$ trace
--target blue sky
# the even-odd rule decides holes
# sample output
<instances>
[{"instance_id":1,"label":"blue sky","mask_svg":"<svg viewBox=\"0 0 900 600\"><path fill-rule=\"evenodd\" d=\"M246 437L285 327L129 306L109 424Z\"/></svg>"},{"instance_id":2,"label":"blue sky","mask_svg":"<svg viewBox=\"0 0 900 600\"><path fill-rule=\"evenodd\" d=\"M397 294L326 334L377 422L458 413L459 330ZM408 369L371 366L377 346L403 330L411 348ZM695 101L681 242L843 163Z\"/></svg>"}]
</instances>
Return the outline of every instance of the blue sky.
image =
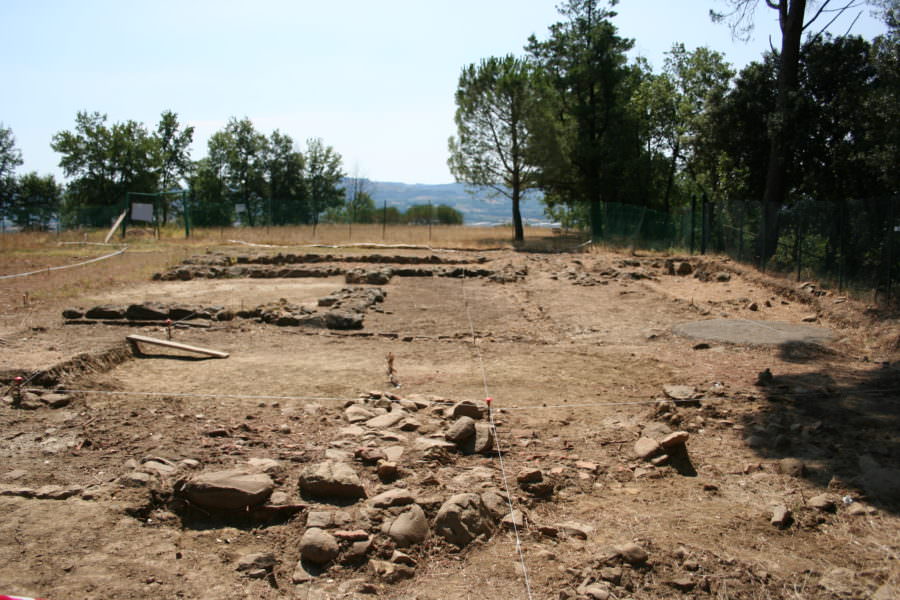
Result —
<instances>
[{"instance_id":1,"label":"blue sky","mask_svg":"<svg viewBox=\"0 0 900 600\"><path fill-rule=\"evenodd\" d=\"M162 110L171 109L196 129L192 158L205 157L207 138L233 117L248 117L266 134L277 129L292 136L301 148L308 137L320 137L344 156L345 170L376 180L442 184L453 180L446 166L446 139L453 134L453 96L461 66L491 55L520 54L529 34L545 37L548 26L560 19L553 0L346 0L339 2L300 0L208 1L0 0L0 82L0 123L12 129L25 163L18 171L61 174L58 156L49 147L53 133L72 128L77 110L106 112L111 122L135 119L153 130ZM776 14L760 6L756 34L749 44L732 40L728 27L711 23L707 11L726 6L722 0L621 0L615 21L622 36L635 38L635 53L646 57L659 71L666 51L679 40L691 49L704 44L722 52L737 68L757 58L768 47L769 37L778 45ZM853 32L870 39L885 29L865 8ZM833 25L834 33L844 33L856 12Z\"/></svg>"}]
</instances>

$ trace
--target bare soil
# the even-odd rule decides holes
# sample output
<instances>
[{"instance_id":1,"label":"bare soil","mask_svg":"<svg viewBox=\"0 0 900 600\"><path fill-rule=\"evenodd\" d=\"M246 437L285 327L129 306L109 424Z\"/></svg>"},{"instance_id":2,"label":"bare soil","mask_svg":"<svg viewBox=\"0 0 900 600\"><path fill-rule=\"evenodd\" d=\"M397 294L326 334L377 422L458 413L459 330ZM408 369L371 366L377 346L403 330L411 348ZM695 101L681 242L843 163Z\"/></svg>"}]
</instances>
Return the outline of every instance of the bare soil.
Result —
<instances>
[{"instance_id":1,"label":"bare soil","mask_svg":"<svg viewBox=\"0 0 900 600\"><path fill-rule=\"evenodd\" d=\"M0 372L8 383L15 374L53 373L54 387L73 391L67 407L23 410L3 401L0 411L0 593L47 598L387 598L428 600L482 598L587 598L584 584L597 583L615 598L890 598L900 587L900 502L891 482L900 461L900 362L898 322L832 293L819 295L720 260L702 267L731 274L728 281L667 274L665 259L604 252L534 254L505 251L479 253L488 268L527 268L527 277L504 285L480 278L396 277L383 287L388 296L358 332L282 327L242 319L174 330L175 340L230 352L228 360L203 359L161 347L134 358L123 341L129 332L165 338L160 326L65 325L60 310L68 305L129 304L150 301L224 306L237 310L282 299L306 306L346 285L342 279L223 279L141 283L97 289L34 307L7 303L0 327ZM188 467L135 488L122 482L143 459L198 460L197 470L239 467L253 457L279 460L276 486L298 504L297 479L302 466L323 459L327 450L354 448L342 439L345 403L372 391L447 402L491 398L502 457L451 455L444 463L420 460L410 452L400 461L405 476L388 486L359 464L369 496L395 486L442 500L483 483L510 489L513 506L529 515L519 543L507 529L458 550L434 536L408 551L417 564L414 578L393 584L380 581L364 566L333 565L310 583L292 583L307 511L270 521L179 513L170 505L174 480L193 473ZM738 345L684 338L672 334L673 325L702 319L735 318L800 323L811 315L837 334L827 345ZM666 427L691 433L684 454L658 467L635 456L634 442ZM555 483L552 497L539 500L518 487L515 475L524 468L539 468ZM235 569L239 558L251 552L273 552L278 562L270 576L253 580ZM609 559L610 547L635 541L649 553L647 564L632 566ZM549 535L549 527L571 520L591 528L587 539ZM691 402L673 404L663 389L671 383L695 388ZM4 293L15 300L20 285L36 294L53 281L12 282ZM43 486L80 487L67 499L41 499ZM770 524L773 505L789 507L793 518L783 528ZM824 493L838 500L832 512L816 510L807 501ZM399 389L387 383L387 355L393 354ZM803 472L788 472L786 458L802 460ZM407 444L416 434L398 432L391 444ZM621 569L613 581L603 569Z\"/></svg>"}]
</instances>

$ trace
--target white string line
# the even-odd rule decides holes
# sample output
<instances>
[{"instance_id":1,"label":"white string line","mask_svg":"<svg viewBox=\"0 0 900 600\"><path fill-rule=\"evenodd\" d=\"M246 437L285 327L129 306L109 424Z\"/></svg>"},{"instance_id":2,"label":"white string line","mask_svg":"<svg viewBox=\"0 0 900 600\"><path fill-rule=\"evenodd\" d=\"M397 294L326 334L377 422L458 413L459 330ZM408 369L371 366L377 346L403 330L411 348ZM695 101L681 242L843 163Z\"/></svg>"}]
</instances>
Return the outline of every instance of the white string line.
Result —
<instances>
[{"instance_id":1,"label":"white string line","mask_svg":"<svg viewBox=\"0 0 900 600\"><path fill-rule=\"evenodd\" d=\"M32 275L82 266L107 259L122 254L127 250L127 246L118 251L82 262L68 265L56 266L23 273L8 275L0 275L0 279L9 279L28 276Z\"/></svg>"},{"instance_id":2,"label":"white string line","mask_svg":"<svg viewBox=\"0 0 900 600\"><path fill-rule=\"evenodd\" d=\"M510 488L503 458L503 454L496 426L494 421L492 403L489 396L487 379L483 356L477 340L470 311L469 303L465 291L465 273L461 279L461 288L463 301L472 337L472 341L481 368L485 397L488 404L488 413L490 425L497 451L500 469L510 513L510 519L514 534L517 552L521 564L527 597L532 600L532 592L527 568L516 521Z\"/></svg>"}]
</instances>

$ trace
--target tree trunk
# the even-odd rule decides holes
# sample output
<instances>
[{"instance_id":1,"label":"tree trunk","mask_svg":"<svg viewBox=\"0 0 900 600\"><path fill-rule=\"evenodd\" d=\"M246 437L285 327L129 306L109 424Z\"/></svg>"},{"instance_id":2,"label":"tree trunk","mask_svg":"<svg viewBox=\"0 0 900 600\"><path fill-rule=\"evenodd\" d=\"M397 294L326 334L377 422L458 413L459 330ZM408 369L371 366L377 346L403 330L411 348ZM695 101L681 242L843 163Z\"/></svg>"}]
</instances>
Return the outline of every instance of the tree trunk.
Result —
<instances>
[{"instance_id":1,"label":"tree trunk","mask_svg":"<svg viewBox=\"0 0 900 600\"><path fill-rule=\"evenodd\" d=\"M760 252L763 264L774 255L777 248L779 233L778 215L780 207L784 203L787 189L787 165L791 149L786 130L791 116L790 98L796 92L798 85L799 57L805 14L806 0L781 0L779 10L779 19L782 35L776 104L775 122L770 127L770 154L768 160L763 215L765 222L765 234L761 239Z\"/></svg>"},{"instance_id":2,"label":"tree trunk","mask_svg":"<svg viewBox=\"0 0 900 600\"><path fill-rule=\"evenodd\" d=\"M664 204L666 215L670 214L671 191L673 186L676 168L680 147L680 140L677 140L673 149L673 153L664 197Z\"/></svg>"},{"instance_id":3,"label":"tree trunk","mask_svg":"<svg viewBox=\"0 0 900 600\"><path fill-rule=\"evenodd\" d=\"M514 242L524 242L524 233L520 205L521 195L520 186L514 184L512 191L512 207L514 231Z\"/></svg>"}]
</instances>

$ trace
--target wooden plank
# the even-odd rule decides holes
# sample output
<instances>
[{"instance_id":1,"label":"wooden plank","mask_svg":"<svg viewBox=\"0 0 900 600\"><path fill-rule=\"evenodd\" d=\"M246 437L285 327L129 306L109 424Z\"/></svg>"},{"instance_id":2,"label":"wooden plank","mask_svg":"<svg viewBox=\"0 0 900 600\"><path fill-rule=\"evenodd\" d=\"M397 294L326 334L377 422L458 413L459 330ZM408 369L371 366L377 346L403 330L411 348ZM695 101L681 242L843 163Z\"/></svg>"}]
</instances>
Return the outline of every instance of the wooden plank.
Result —
<instances>
[{"instance_id":1,"label":"wooden plank","mask_svg":"<svg viewBox=\"0 0 900 600\"><path fill-rule=\"evenodd\" d=\"M127 209L122 212L109 231L104 239L104 243L109 243L109 241L118 227L119 227L127 214Z\"/></svg>"},{"instance_id":2,"label":"wooden plank","mask_svg":"<svg viewBox=\"0 0 900 600\"><path fill-rule=\"evenodd\" d=\"M136 347L137 342L162 346L201 354L219 358L229 358L229 353L189 345L169 340L160 339L134 334L126 336L127 341Z\"/></svg>"}]
</instances>

